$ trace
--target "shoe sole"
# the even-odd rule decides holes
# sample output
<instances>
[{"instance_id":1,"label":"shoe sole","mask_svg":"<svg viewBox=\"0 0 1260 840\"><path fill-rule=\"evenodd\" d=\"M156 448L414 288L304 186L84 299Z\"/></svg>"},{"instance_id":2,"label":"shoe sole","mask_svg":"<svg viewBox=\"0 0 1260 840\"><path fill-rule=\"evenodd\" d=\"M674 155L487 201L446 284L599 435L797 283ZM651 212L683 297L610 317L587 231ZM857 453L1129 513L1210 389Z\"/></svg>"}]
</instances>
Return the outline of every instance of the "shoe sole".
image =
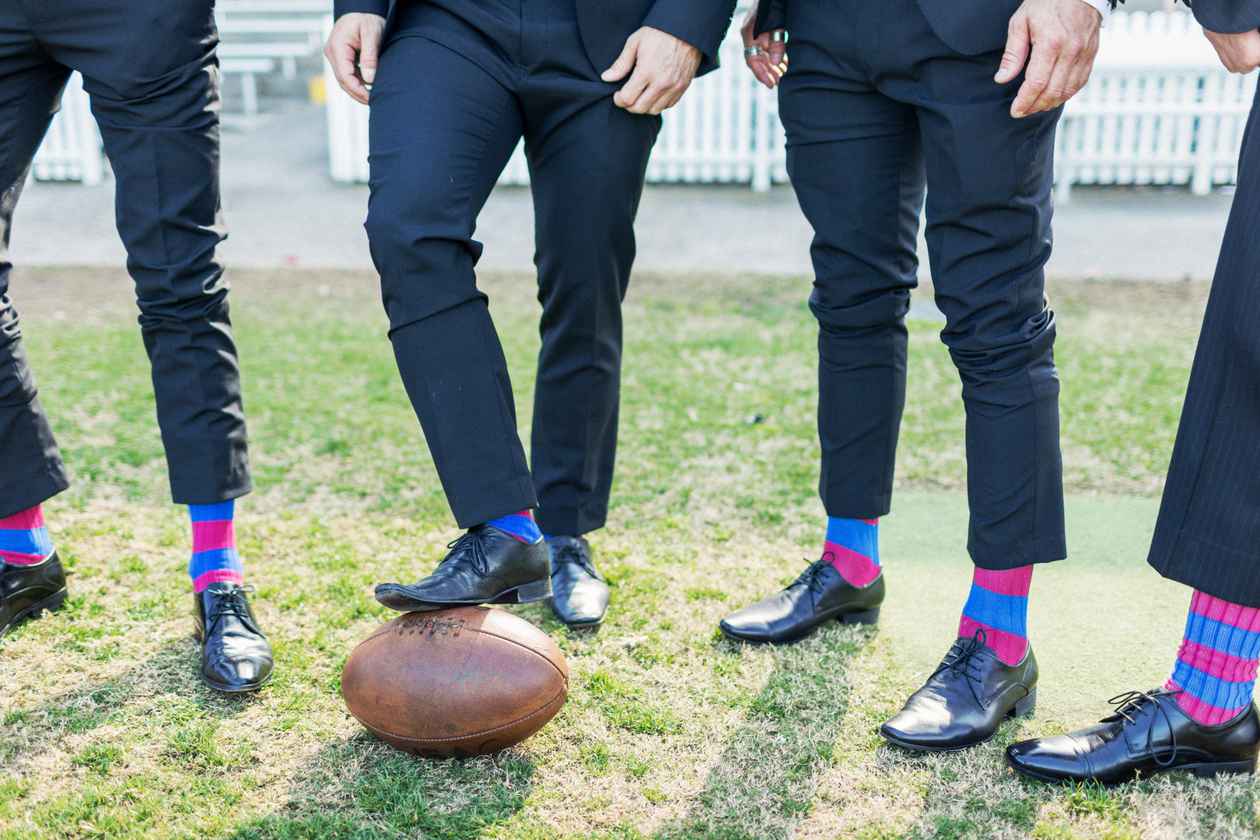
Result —
<instances>
[{"instance_id":1,"label":"shoe sole","mask_svg":"<svg viewBox=\"0 0 1260 840\"><path fill-rule=\"evenodd\" d=\"M752 644L766 645L789 644L804 640L815 633L821 627L829 621L835 621L842 624L873 625L877 624L881 609L878 607L870 609L843 613L825 618L812 625L807 629L798 634L775 639L743 636L728 630L719 624L720 631L730 640Z\"/></svg>"},{"instance_id":2,"label":"shoe sole","mask_svg":"<svg viewBox=\"0 0 1260 840\"><path fill-rule=\"evenodd\" d=\"M413 604L404 608L382 603L382 605L399 612L416 612L433 611L460 606L473 606L485 604L527 604L548 599L552 596L550 576L540 580L531 582L510 588L487 600L456 600L443 602L414 600Z\"/></svg>"},{"instance_id":3,"label":"shoe sole","mask_svg":"<svg viewBox=\"0 0 1260 840\"><path fill-rule=\"evenodd\" d=\"M13 629L23 622L37 618L44 612L54 613L62 609L68 596L68 590L64 586L61 590L46 598L17 613L9 623L0 628L0 640Z\"/></svg>"},{"instance_id":4,"label":"shoe sole","mask_svg":"<svg viewBox=\"0 0 1260 840\"><path fill-rule=\"evenodd\" d=\"M1153 775L1166 773L1189 772L1199 778L1208 778L1224 774L1236 774L1251 775L1255 773L1256 759L1246 761L1234 762L1197 763L1179 766L1165 770L1157 770ZM1092 778L1078 778L1067 776L1059 776L1020 766L1007 755L1007 763L1016 772L1025 777L1049 784L1071 784L1092 781L1107 787L1114 787L1129 783L1137 778L1137 774L1123 780L1111 781L1102 781Z\"/></svg>"},{"instance_id":5,"label":"shoe sole","mask_svg":"<svg viewBox=\"0 0 1260 840\"><path fill-rule=\"evenodd\" d=\"M938 746L908 741L886 733L881 729L880 734L890 743L910 752L921 753L948 753L964 751L988 742L997 734L996 729L985 737L965 744L945 746ZM1035 686L1027 695L1016 703L1003 719L1003 722L1018 717L1031 715L1035 711L1037 690Z\"/></svg>"}]
</instances>

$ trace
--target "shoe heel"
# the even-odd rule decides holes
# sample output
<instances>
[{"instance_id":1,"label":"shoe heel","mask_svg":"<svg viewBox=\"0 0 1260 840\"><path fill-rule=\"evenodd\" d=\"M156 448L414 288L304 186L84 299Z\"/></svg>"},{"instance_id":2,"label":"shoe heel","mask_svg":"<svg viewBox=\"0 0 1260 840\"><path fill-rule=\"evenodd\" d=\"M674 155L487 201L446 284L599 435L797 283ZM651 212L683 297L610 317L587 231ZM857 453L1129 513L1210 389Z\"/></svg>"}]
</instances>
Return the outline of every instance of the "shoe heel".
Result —
<instances>
[{"instance_id":1,"label":"shoe heel","mask_svg":"<svg viewBox=\"0 0 1260 840\"><path fill-rule=\"evenodd\" d=\"M1012 717L1024 716L1032 714L1035 710L1036 704L1037 689L1034 687L1025 697L1017 701L1011 714Z\"/></svg>"},{"instance_id":2,"label":"shoe heel","mask_svg":"<svg viewBox=\"0 0 1260 840\"><path fill-rule=\"evenodd\" d=\"M39 604L34 616L38 616L41 611L46 611L50 613L60 611L65 605L68 595L68 590L64 588Z\"/></svg>"},{"instance_id":3,"label":"shoe heel","mask_svg":"<svg viewBox=\"0 0 1260 840\"><path fill-rule=\"evenodd\" d=\"M877 623L880 613L880 608L876 607L868 610L842 614L836 619L843 624L851 624L872 625Z\"/></svg>"},{"instance_id":4,"label":"shoe heel","mask_svg":"<svg viewBox=\"0 0 1260 840\"><path fill-rule=\"evenodd\" d=\"M1201 777L1210 777L1220 774L1254 774L1256 767L1256 758L1248 760L1233 762L1224 762L1196 765L1191 769L1194 775Z\"/></svg>"},{"instance_id":5,"label":"shoe heel","mask_svg":"<svg viewBox=\"0 0 1260 840\"><path fill-rule=\"evenodd\" d=\"M522 585L515 590L516 603L528 603L547 599L551 597L552 592L550 575L541 580Z\"/></svg>"}]
</instances>

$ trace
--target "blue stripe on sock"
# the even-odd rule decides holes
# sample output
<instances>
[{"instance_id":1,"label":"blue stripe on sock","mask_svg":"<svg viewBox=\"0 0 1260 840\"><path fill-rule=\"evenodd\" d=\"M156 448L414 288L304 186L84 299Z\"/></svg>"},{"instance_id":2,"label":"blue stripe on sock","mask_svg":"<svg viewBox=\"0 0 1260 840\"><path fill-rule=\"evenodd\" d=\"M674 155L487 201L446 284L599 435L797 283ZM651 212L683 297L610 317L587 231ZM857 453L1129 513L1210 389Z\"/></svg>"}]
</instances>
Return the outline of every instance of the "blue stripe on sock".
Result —
<instances>
[{"instance_id":1,"label":"blue stripe on sock","mask_svg":"<svg viewBox=\"0 0 1260 840\"><path fill-rule=\"evenodd\" d=\"M193 522L214 521L222 521L234 519L234 499L218 503L203 505L188 505L189 512Z\"/></svg>"},{"instance_id":2,"label":"blue stripe on sock","mask_svg":"<svg viewBox=\"0 0 1260 840\"><path fill-rule=\"evenodd\" d=\"M1246 705L1251 701L1254 691L1255 680L1243 682L1229 682L1201 671L1182 661L1178 660L1173 670L1172 679L1187 692L1202 701L1222 709L1235 709Z\"/></svg>"},{"instance_id":3,"label":"blue stripe on sock","mask_svg":"<svg viewBox=\"0 0 1260 840\"><path fill-rule=\"evenodd\" d=\"M1027 597L1001 594L993 592L980 586L973 584L967 601L963 610L965 616L999 630L1023 637L1027 637Z\"/></svg>"},{"instance_id":4,"label":"blue stripe on sock","mask_svg":"<svg viewBox=\"0 0 1260 840\"><path fill-rule=\"evenodd\" d=\"M53 545L47 527L40 527L35 529L0 529L0 550L20 554L46 556L52 553Z\"/></svg>"},{"instance_id":5,"label":"blue stripe on sock","mask_svg":"<svg viewBox=\"0 0 1260 840\"><path fill-rule=\"evenodd\" d=\"M236 549L219 549L196 553L191 556L189 567L189 574L194 580L207 572L224 569L228 569L243 573L243 564Z\"/></svg>"},{"instance_id":6,"label":"blue stripe on sock","mask_svg":"<svg viewBox=\"0 0 1260 840\"><path fill-rule=\"evenodd\" d=\"M1192 611L1188 616L1185 637L1191 641L1237 657L1252 659L1260 658L1260 632L1254 632L1206 617Z\"/></svg>"},{"instance_id":7,"label":"blue stripe on sock","mask_svg":"<svg viewBox=\"0 0 1260 840\"><path fill-rule=\"evenodd\" d=\"M870 558L876 566L880 565L878 550L878 525L873 525L863 520L837 517L828 517L826 540L854 551Z\"/></svg>"},{"instance_id":8,"label":"blue stripe on sock","mask_svg":"<svg viewBox=\"0 0 1260 840\"><path fill-rule=\"evenodd\" d=\"M497 528L511 534L522 541L532 544L543 539L542 534L535 521L532 517L516 513L490 520L486 524Z\"/></svg>"}]
</instances>

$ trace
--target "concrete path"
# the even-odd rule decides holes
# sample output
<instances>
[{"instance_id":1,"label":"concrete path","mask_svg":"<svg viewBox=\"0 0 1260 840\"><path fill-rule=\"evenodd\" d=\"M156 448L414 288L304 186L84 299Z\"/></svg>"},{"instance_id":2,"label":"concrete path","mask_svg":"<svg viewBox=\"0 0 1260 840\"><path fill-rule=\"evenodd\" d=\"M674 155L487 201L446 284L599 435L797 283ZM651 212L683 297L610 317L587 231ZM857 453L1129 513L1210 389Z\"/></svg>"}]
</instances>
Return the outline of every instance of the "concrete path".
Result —
<instances>
[{"instance_id":1,"label":"concrete path","mask_svg":"<svg viewBox=\"0 0 1260 840\"><path fill-rule=\"evenodd\" d=\"M222 253L230 266L371 268L363 227L368 189L335 185L328 177L323 110L309 105L278 102L273 112L251 121L230 120L224 130L224 200L231 236ZM1078 190L1056 216L1056 252L1048 270L1058 277L1115 277L1168 281L1211 277L1230 202L1228 193L1195 198L1182 190ZM638 225L640 271L745 272L808 275L810 232L788 187L760 195L744 187L652 187L643 198ZM11 246L17 264L119 264L124 258L113 224L113 181L97 187L31 183L19 205ZM477 235L486 245L483 268L529 270L532 261L533 219L528 189L497 189L484 211Z\"/></svg>"}]
</instances>

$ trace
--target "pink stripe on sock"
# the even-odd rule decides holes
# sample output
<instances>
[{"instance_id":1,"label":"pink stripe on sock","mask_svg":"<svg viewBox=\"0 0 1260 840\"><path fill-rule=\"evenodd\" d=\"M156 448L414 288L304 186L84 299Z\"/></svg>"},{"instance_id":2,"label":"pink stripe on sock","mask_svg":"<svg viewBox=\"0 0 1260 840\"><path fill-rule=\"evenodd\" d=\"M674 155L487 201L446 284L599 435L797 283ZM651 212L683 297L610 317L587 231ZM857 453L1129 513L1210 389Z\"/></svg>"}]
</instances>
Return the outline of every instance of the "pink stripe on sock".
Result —
<instances>
[{"instance_id":1,"label":"pink stripe on sock","mask_svg":"<svg viewBox=\"0 0 1260 840\"><path fill-rule=\"evenodd\" d=\"M1191 602L1190 610L1196 614L1252 632L1260 631L1260 608L1251 608L1217 598L1199 590L1195 590Z\"/></svg>"},{"instance_id":2,"label":"pink stripe on sock","mask_svg":"<svg viewBox=\"0 0 1260 840\"><path fill-rule=\"evenodd\" d=\"M831 553L831 563L849 584L859 587L865 586L874 580L880 573L879 566L873 562L871 558L865 555L846 547L826 540L824 546L824 554Z\"/></svg>"},{"instance_id":3,"label":"pink stripe on sock","mask_svg":"<svg viewBox=\"0 0 1260 840\"><path fill-rule=\"evenodd\" d=\"M0 519L0 529L9 530L33 530L46 525L42 512L42 507L38 505L29 509Z\"/></svg>"},{"instance_id":4,"label":"pink stripe on sock","mask_svg":"<svg viewBox=\"0 0 1260 840\"><path fill-rule=\"evenodd\" d=\"M972 638L978 630L984 630L985 645L992 649L1000 660L1009 665L1017 664L1023 659L1028 647L1028 641L1025 637L999 630L977 621L963 614L960 621L959 630L959 637Z\"/></svg>"},{"instance_id":5,"label":"pink stripe on sock","mask_svg":"<svg viewBox=\"0 0 1260 840\"><path fill-rule=\"evenodd\" d=\"M1032 564L1008 570L991 570L978 567L974 569L973 583L987 590L998 594L1025 597L1029 594L1033 568Z\"/></svg>"},{"instance_id":6,"label":"pink stripe on sock","mask_svg":"<svg viewBox=\"0 0 1260 840\"><path fill-rule=\"evenodd\" d=\"M869 525L877 526L880 520L876 519L867 519L861 520Z\"/></svg>"},{"instance_id":7,"label":"pink stripe on sock","mask_svg":"<svg viewBox=\"0 0 1260 840\"><path fill-rule=\"evenodd\" d=\"M1170 679L1165 684L1166 690L1181 691L1176 697L1177 705L1190 717L1200 724L1211 726L1217 725L1233 719L1239 715L1246 707L1245 705L1235 709L1225 709L1206 702L1185 691L1174 681Z\"/></svg>"},{"instance_id":8,"label":"pink stripe on sock","mask_svg":"<svg viewBox=\"0 0 1260 840\"><path fill-rule=\"evenodd\" d=\"M209 586L215 583L225 582L243 585L243 574L233 569L216 569L207 572L194 579L193 586L195 593L200 593Z\"/></svg>"},{"instance_id":9,"label":"pink stripe on sock","mask_svg":"<svg viewBox=\"0 0 1260 840\"><path fill-rule=\"evenodd\" d=\"M1247 682L1255 680L1257 675L1257 661L1231 655L1225 652L1184 639L1178 653L1178 659L1196 669L1217 678L1230 682Z\"/></svg>"},{"instance_id":10,"label":"pink stripe on sock","mask_svg":"<svg viewBox=\"0 0 1260 840\"><path fill-rule=\"evenodd\" d=\"M192 523L192 553L230 548L235 548L234 524L232 520L211 520Z\"/></svg>"},{"instance_id":11,"label":"pink stripe on sock","mask_svg":"<svg viewBox=\"0 0 1260 840\"><path fill-rule=\"evenodd\" d=\"M6 551L0 551L0 563L18 566L22 566L37 565L47 559L45 556Z\"/></svg>"}]
</instances>

